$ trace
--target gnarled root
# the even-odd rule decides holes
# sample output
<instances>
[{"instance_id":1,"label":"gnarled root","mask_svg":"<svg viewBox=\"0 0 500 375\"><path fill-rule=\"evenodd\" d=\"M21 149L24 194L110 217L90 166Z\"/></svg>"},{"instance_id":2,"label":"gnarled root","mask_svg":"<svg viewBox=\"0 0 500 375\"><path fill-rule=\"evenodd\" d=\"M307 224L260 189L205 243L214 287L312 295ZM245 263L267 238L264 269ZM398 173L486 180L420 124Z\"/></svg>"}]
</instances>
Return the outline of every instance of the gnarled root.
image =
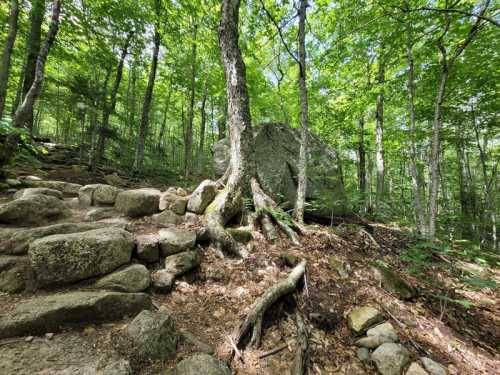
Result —
<instances>
[{"instance_id":1,"label":"gnarled root","mask_svg":"<svg viewBox=\"0 0 500 375\"><path fill-rule=\"evenodd\" d=\"M306 261L302 260L291 272L288 277L267 289L262 296L257 299L252 305L249 312L239 327L236 328L232 336L232 338L236 346L241 345L242 341L248 332L252 329L252 333L249 346L258 347L260 344L262 329L263 318L266 311L269 308L277 301L281 298L293 292L297 287L297 285L304 275L306 268ZM231 357L235 354L231 353Z\"/></svg>"}]
</instances>

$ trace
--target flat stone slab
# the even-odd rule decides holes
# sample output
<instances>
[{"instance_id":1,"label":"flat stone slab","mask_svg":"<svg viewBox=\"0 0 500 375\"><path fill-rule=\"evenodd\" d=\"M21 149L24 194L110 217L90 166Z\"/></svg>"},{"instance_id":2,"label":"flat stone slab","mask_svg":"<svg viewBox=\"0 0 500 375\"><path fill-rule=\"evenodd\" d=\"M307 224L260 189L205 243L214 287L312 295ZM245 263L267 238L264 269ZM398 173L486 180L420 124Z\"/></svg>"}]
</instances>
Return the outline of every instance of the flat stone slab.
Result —
<instances>
[{"instance_id":1,"label":"flat stone slab","mask_svg":"<svg viewBox=\"0 0 500 375\"><path fill-rule=\"evenodd\" d=\"M163 256L166 256L178 253L183 251L190 250L195 246L196 240L196 233L188 230L183 229L171 228L160 230L159 235L159 239L160 249Z\"/></svg>"},{"instance_id":2,"label":"flat stone slab","mask_svg":"<svg viewBox=\"0 0 500 375\"><path fill-rule=\"evenodd\" d=\"M59 331L61 325L75 323L108 321L120 319L126 315L133 315L145 309L151 308L151 299L147 294L139 293L125 293L100 291L92 292L79 291L75 292L38 297L27 302L19 304L10 313L0 316L0 338L28 335L33 335Z\"/></svg>"},{"instance_id":3,"label":"flat stone slab","mask_svg":"<svg viewBox=\"0 0 500 375\"><path fill-rule=\"evenodd\" d=\"M351 329L357 334L361 334L367 329L384 319L380 312L376 309L372 307L368 306L364 306L353 309L348 315L348 324Z\"/></svg>"},{"instance_id":4,"label":"flat stone slab","mask_svg":"<svg viewBox=\"0 0 500 375\"><path fill-rule=\"evenodd\" d=\"M159 203L161 192L155 189L149 189L145 188L143 189L127 190L119 193L116 198L115 207L118 211L130 217L138 217L150 215L159 212Z\"/></svg>"},{"instance_id":5,"label":"flat stone slab","mask_svg":"<svg viewBox=\"0 0 500 375\"><path fill-rule=\"evenodd\" d=\"M22 226L27 226L35 224L41 224L47 221L69 216L70 212L64 202L58 198L47 195L29 195L21 198L10 201L0 206L0 223L21 225Z\"/></svg>"}]
</instances>

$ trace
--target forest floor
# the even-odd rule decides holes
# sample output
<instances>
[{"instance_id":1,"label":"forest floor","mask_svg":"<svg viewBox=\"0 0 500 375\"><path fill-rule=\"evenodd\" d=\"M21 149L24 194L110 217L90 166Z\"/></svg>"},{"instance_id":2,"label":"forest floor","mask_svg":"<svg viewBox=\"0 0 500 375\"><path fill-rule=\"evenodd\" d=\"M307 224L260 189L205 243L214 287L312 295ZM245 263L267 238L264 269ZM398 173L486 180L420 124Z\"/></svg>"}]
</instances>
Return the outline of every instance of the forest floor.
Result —
<instances>
[{"instance_id":1,"label":"forest floor","mask_svg":"<svg viewBox=\"0 0 500 375\"><path fill-rule=\"evenodd\" d=\"M278 244L269 244L258 234L254 240L254 249L247 259L220 258L212 247L203 248L203 260L198 270L177 280L173 291L168 294L153 294L154 305L159 309L172 312L178 328L192 332L215 349L216 355L226 352L229 345L229 336L242 319L246 310L264 290L291 272L283 260L283 254L292 254L307 261L306 283L297 296L298 305L305 317L309 330L309 374L359 374L354 369L360 366L368 374L378 373L372 363L360 363L356 356L356 338L347 326L346 314L356 306L369 305L380 310L396 329L401 341L414 358L427 356L446 366L451 374L472 375L482 374L495 375L500 367L499 345L500 341L500 302L497 285L500 281L499 257L471 253L466 243L450 245L425 243L395 225L371 223L372 234L356 224L341 224L331 227L310 224L311 233L301 238L302 246L293 246L284 237ZM181 359L195 352L196 348L184 343L180 345L175 357L163 362L150 362L134 357L120 344L119 335L131 318L112 323L83 325L66 329L52 338L40 337L31 341L6 339L0 341L0 374L7 374L91 374L96 362L126 356L137 374L157 374L171 368ZM285 374L294 356L292 341L296 332L290 301L286 300L276 304L266 315L261 346L258 350L246 349L242 360L234 359L231 367L239 374ZM418 297L404 302L382 286L372 264L380 259L419 290ZM74 167L61 164L46 164L43 178L84 184L100 182L100 178ZM12 295L0 294L0 314L4 314L20 302L32 298L30 294ZM130 221L128 228L136 234L154 231L146 218ZM288 342L289 347L260 359L261 354ZM161 186L155 182L131 181L129 186ZM18 168L14 173L41 174L27 166ZM74 209L72 220L79 221L85 209Z\"/></svg>"}]
</instances>

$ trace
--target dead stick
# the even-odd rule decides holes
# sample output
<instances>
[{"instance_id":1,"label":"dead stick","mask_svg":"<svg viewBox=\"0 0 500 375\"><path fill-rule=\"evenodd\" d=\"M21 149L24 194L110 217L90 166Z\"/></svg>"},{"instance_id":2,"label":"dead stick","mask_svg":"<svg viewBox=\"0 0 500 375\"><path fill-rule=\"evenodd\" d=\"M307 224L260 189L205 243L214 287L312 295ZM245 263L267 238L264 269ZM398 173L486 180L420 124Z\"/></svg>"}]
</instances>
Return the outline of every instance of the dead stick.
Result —
<instances>
[{"instance_id":1,"label":"dead stick","mask_svg":"<svg viewBox=\"0 0 500 375\"><path fill-rule=\"evenodd\" d=\"M268 351L262 353L257 357L260 359L262 359L272 355L278 353L283 350L287 348L289 348L290 344L294 342L294 340L290 340L290 341L284 343Z\"/></svg>"}]
</instances>

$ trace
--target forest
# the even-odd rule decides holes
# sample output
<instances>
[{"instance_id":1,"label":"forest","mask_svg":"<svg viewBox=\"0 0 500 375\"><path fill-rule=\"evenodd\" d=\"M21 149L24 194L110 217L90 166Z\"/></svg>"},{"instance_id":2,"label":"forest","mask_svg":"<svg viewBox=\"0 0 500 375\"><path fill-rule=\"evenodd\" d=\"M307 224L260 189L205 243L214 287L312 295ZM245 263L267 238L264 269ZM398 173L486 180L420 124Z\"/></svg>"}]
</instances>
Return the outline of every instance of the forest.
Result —
<instances>
[{"instance_id":1,"label":"forest","mask_svg":"<svg viewBox=\"0 0 500 375\"><path fill-rule=\"evenodd\" d=\"M495 0L1 0L0 13L0 374L66 373L85 374L324 374L381 375L496 374L500 365L498 346L500 334L498 212L500 38L500 7ZM53 363L40 347L43 340L53 346Z\"/></svg>"}]
</instances>

